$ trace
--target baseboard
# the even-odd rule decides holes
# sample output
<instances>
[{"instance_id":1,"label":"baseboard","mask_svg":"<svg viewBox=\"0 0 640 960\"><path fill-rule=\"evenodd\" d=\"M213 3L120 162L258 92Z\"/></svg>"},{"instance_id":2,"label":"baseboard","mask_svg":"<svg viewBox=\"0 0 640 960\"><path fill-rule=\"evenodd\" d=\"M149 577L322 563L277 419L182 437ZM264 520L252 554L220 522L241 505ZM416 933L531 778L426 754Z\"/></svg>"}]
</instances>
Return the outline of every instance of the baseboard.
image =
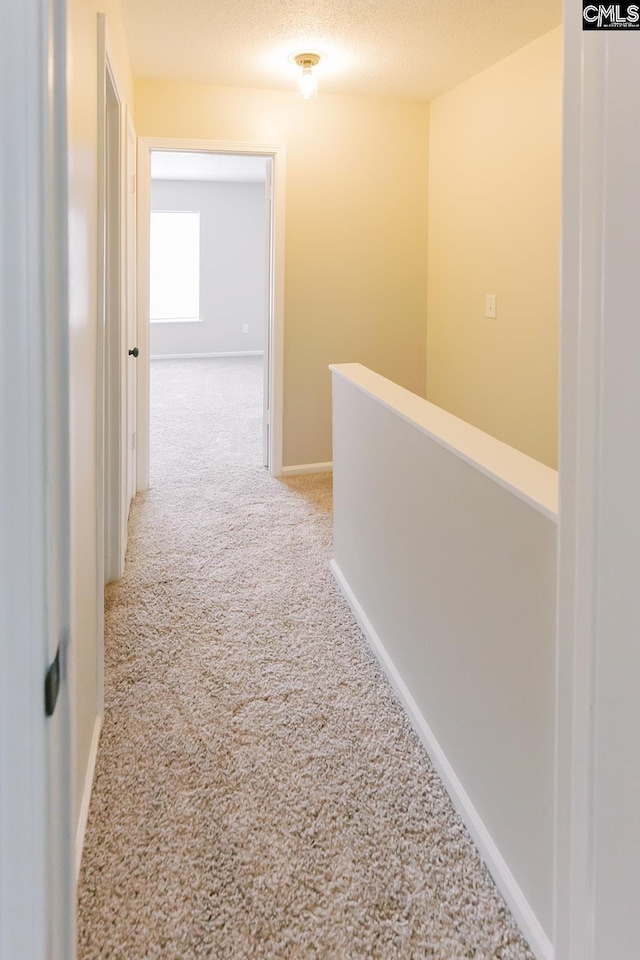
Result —
<instances>
[{"instance_id":1,"label":"baseboard","mask_svg":"<svg viewBox=\"0 0 640 960\"><path fill-rule=\"evenodd\" d=\"M246 351L228 352L206 353L177 354L165 355L151 355L150 360L175 360L196 359L219 358L259 356L263 356L265 351Z\"/></svg>"},{"instance_id":2,"label":"baseboard","mask_svg":"<svg viewBox=\"0 0 640 960\"><path fill-rule=\"evenodd\" d=\"M92 791L100 737L102 724L102 717L100 714L95 721L88 761L83 792L76 833L75 856L75 880L77 884L79 878L82 855L89 812Z\"/></svg>"},{"instance_id":3,"label":"baseboard","mask_svg":"<svg viewBox=\"0 0 640 960\"><path fill-rule=\"evenodd\" d=\"M298 475L331 472L333 468L333 461L328 462L323 462L307 464L287 466L282 468L281 476L285 478Z\"/></svg>"},{"instance_id":4,"label":"baseboard","mask_svg":"<svg viewBox=\"0 0 640 960\"><path fill-rule=\"evenodd\" d=\"M423 744L455 807L465 824L478 850L521 930L538 960L554 960L554 950L551 943L487 829L398 671L335 560L331 560L331 567L337 582L356 619Z\"/></svg>"}]
</instances>

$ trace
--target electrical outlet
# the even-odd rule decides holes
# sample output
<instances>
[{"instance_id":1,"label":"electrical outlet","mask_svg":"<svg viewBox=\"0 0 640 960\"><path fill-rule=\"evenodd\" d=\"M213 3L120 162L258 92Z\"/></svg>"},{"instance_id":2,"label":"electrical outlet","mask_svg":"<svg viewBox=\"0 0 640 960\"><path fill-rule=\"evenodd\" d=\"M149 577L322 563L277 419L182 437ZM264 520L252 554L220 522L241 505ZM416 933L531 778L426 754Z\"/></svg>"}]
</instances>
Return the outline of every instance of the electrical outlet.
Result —
<instances>
[{"instance_id":1,"label":"electrical outlet","mask_svg":"<svg viewBox=\"0 0 640 960\"><path fill-rule=\"evenodd\" d=\"M243 334L248 334L249 330L249 325L247 324L243 324L242 326L242 330Z\"/></svg>"},{"instance_id":2,"label":"electrical outlet","mask_svg":"<svg viewBox=\"0 0 640 960\"><path fill-rule=\"evenodd\" d=\"M496 294L486 294L486 303L485 316L486 318L495 319L497 315Z\"/></svg>"}]
</instances>

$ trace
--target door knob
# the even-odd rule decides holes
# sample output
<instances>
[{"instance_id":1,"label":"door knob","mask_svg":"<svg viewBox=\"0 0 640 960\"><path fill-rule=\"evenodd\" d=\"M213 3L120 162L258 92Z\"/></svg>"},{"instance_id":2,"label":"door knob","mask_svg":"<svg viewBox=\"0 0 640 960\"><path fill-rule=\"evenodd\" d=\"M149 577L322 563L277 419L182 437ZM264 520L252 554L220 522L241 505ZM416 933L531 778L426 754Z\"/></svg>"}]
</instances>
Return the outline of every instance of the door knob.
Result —
<instances>
[{"instance_id":1,"label":"door knob","mask_svg":"<svg viewBox=\"0 0 640 960\"><path fill-rule=\"evenodd\" d=\"M138 347L133 347L135 348L128 350L129 356L133 356L134 358L138 358L139 352Z\"/></svg>"}]
</instances>

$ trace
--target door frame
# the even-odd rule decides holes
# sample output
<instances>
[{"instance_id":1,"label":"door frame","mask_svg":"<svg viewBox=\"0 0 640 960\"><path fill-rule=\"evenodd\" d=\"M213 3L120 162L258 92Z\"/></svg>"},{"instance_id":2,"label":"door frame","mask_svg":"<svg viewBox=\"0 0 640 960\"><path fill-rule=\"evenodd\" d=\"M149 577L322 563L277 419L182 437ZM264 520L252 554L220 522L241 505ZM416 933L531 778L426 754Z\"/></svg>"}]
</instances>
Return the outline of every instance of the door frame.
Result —
<instances>
[{"instance_id":1,"label":"door frame","mask_svg":"<svg viewBox=\"0 0 640 960\"><path fill-rule=\"evenodd\" d=\"M66 4L52 0L11 0L3 5L3 29L0 33L2 130L12 148L0 154L0 449L0 768L0 956L20 960L72 960L75 956L75 887L73 874L71 690L68 676L71 610L68 282L68 242L66 76ZM53 716L45 716L44 679L56 650L60 652L60 691Z\"/></svg>"},{"instance_id":2,"label":"door frame","mask_svg":"<svg viewBox=\"0 0 640 960\"><path fill-rule=\"evenodd\" d=\"M634 177L640 163L640 62L636 40L623 31L582 31L582 7L564 0L564 115L563 146L559 566L558 586L555 880L555 954L558 960L597 960L636 957L640 934L637 895L640 869L639 770L635 761L640 723L638 623L640 608L636 574L640 544L640 456L637 435L640 418L640 341L637 266L640 256L640 200Z\"/></svg>"},{"instance_id":3,"label":"door frame","mask_svg":"<svg viewBox=\"0 0 640 960\"><path fill-rule=\"evenodd\" d=\"M276 478L282 475L283 459L284 321L285 211L285 144L279 143L220 141L140 137L138 141L138 341L140 352L138 379L137 484L139 492L149 487L150 400L149 393L150 358L149 287L149 233L151 193L151 150L212 153L266 157L271 159L272 179L270 282L271 295L266 306L270 314L269 333L265 345L265 374L269 379L268 397L269 449L269 473Z\"/></svg>"}]
</instances>

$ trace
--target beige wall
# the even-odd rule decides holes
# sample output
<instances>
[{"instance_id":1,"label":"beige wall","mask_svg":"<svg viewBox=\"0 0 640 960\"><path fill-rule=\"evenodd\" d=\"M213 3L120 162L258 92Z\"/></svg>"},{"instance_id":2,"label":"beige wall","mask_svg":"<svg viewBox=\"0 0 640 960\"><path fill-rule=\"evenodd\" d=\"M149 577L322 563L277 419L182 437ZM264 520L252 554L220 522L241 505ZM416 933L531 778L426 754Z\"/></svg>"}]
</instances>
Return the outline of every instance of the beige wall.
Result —
<instances>
[{"instance_id":1,"label":"beige wall","mask_svg":"<svg viewBox=\"0 0 640 960\"><path fill-rule=\"evenodd\" d=\"M68 91L69 182L70 354L71 393L72 599L71 681L74 687L74 748L75 754L74 817L77 824L87 775L92 739L99 707L99 693L97 685L97 650L98 626L96 618L98 590L96 537L97 517L96 490L96 356L97 332L97 169L98 90L97 11L106 12L115 69L122 87L122 95L131 101L132 84L117 0L92 1L70 0L68 8Z\"/></svg>"},{"instance_id":2,"label":"beige wall","mask_svg":"<svg viewBox=\"0 0 640 960\"><path fill-rule=\"evenodd\" d=\"M429 175L429 263L427 399L553 467L557 464L561 127L561 31L559 27L431 103ZM485 319L485 294L497 294L497 320Z\"/></svg>"},{"instance_id":3,"label":"beige wall","mask_svg":"<svg viewBox=\"0 0 640 960\"><path fill-rule=\"evenodd\" d=\"M331 459L331 386L328 363L358 361L418 393L424 394L425 378L428 104L391 98L321 95L313 102L303 102L292 92L213 87L143 80L135 85L135 121L139 136L286 143L285 380L284 407L284 465L324 462Z\"/></svg>"}]
</instances>

